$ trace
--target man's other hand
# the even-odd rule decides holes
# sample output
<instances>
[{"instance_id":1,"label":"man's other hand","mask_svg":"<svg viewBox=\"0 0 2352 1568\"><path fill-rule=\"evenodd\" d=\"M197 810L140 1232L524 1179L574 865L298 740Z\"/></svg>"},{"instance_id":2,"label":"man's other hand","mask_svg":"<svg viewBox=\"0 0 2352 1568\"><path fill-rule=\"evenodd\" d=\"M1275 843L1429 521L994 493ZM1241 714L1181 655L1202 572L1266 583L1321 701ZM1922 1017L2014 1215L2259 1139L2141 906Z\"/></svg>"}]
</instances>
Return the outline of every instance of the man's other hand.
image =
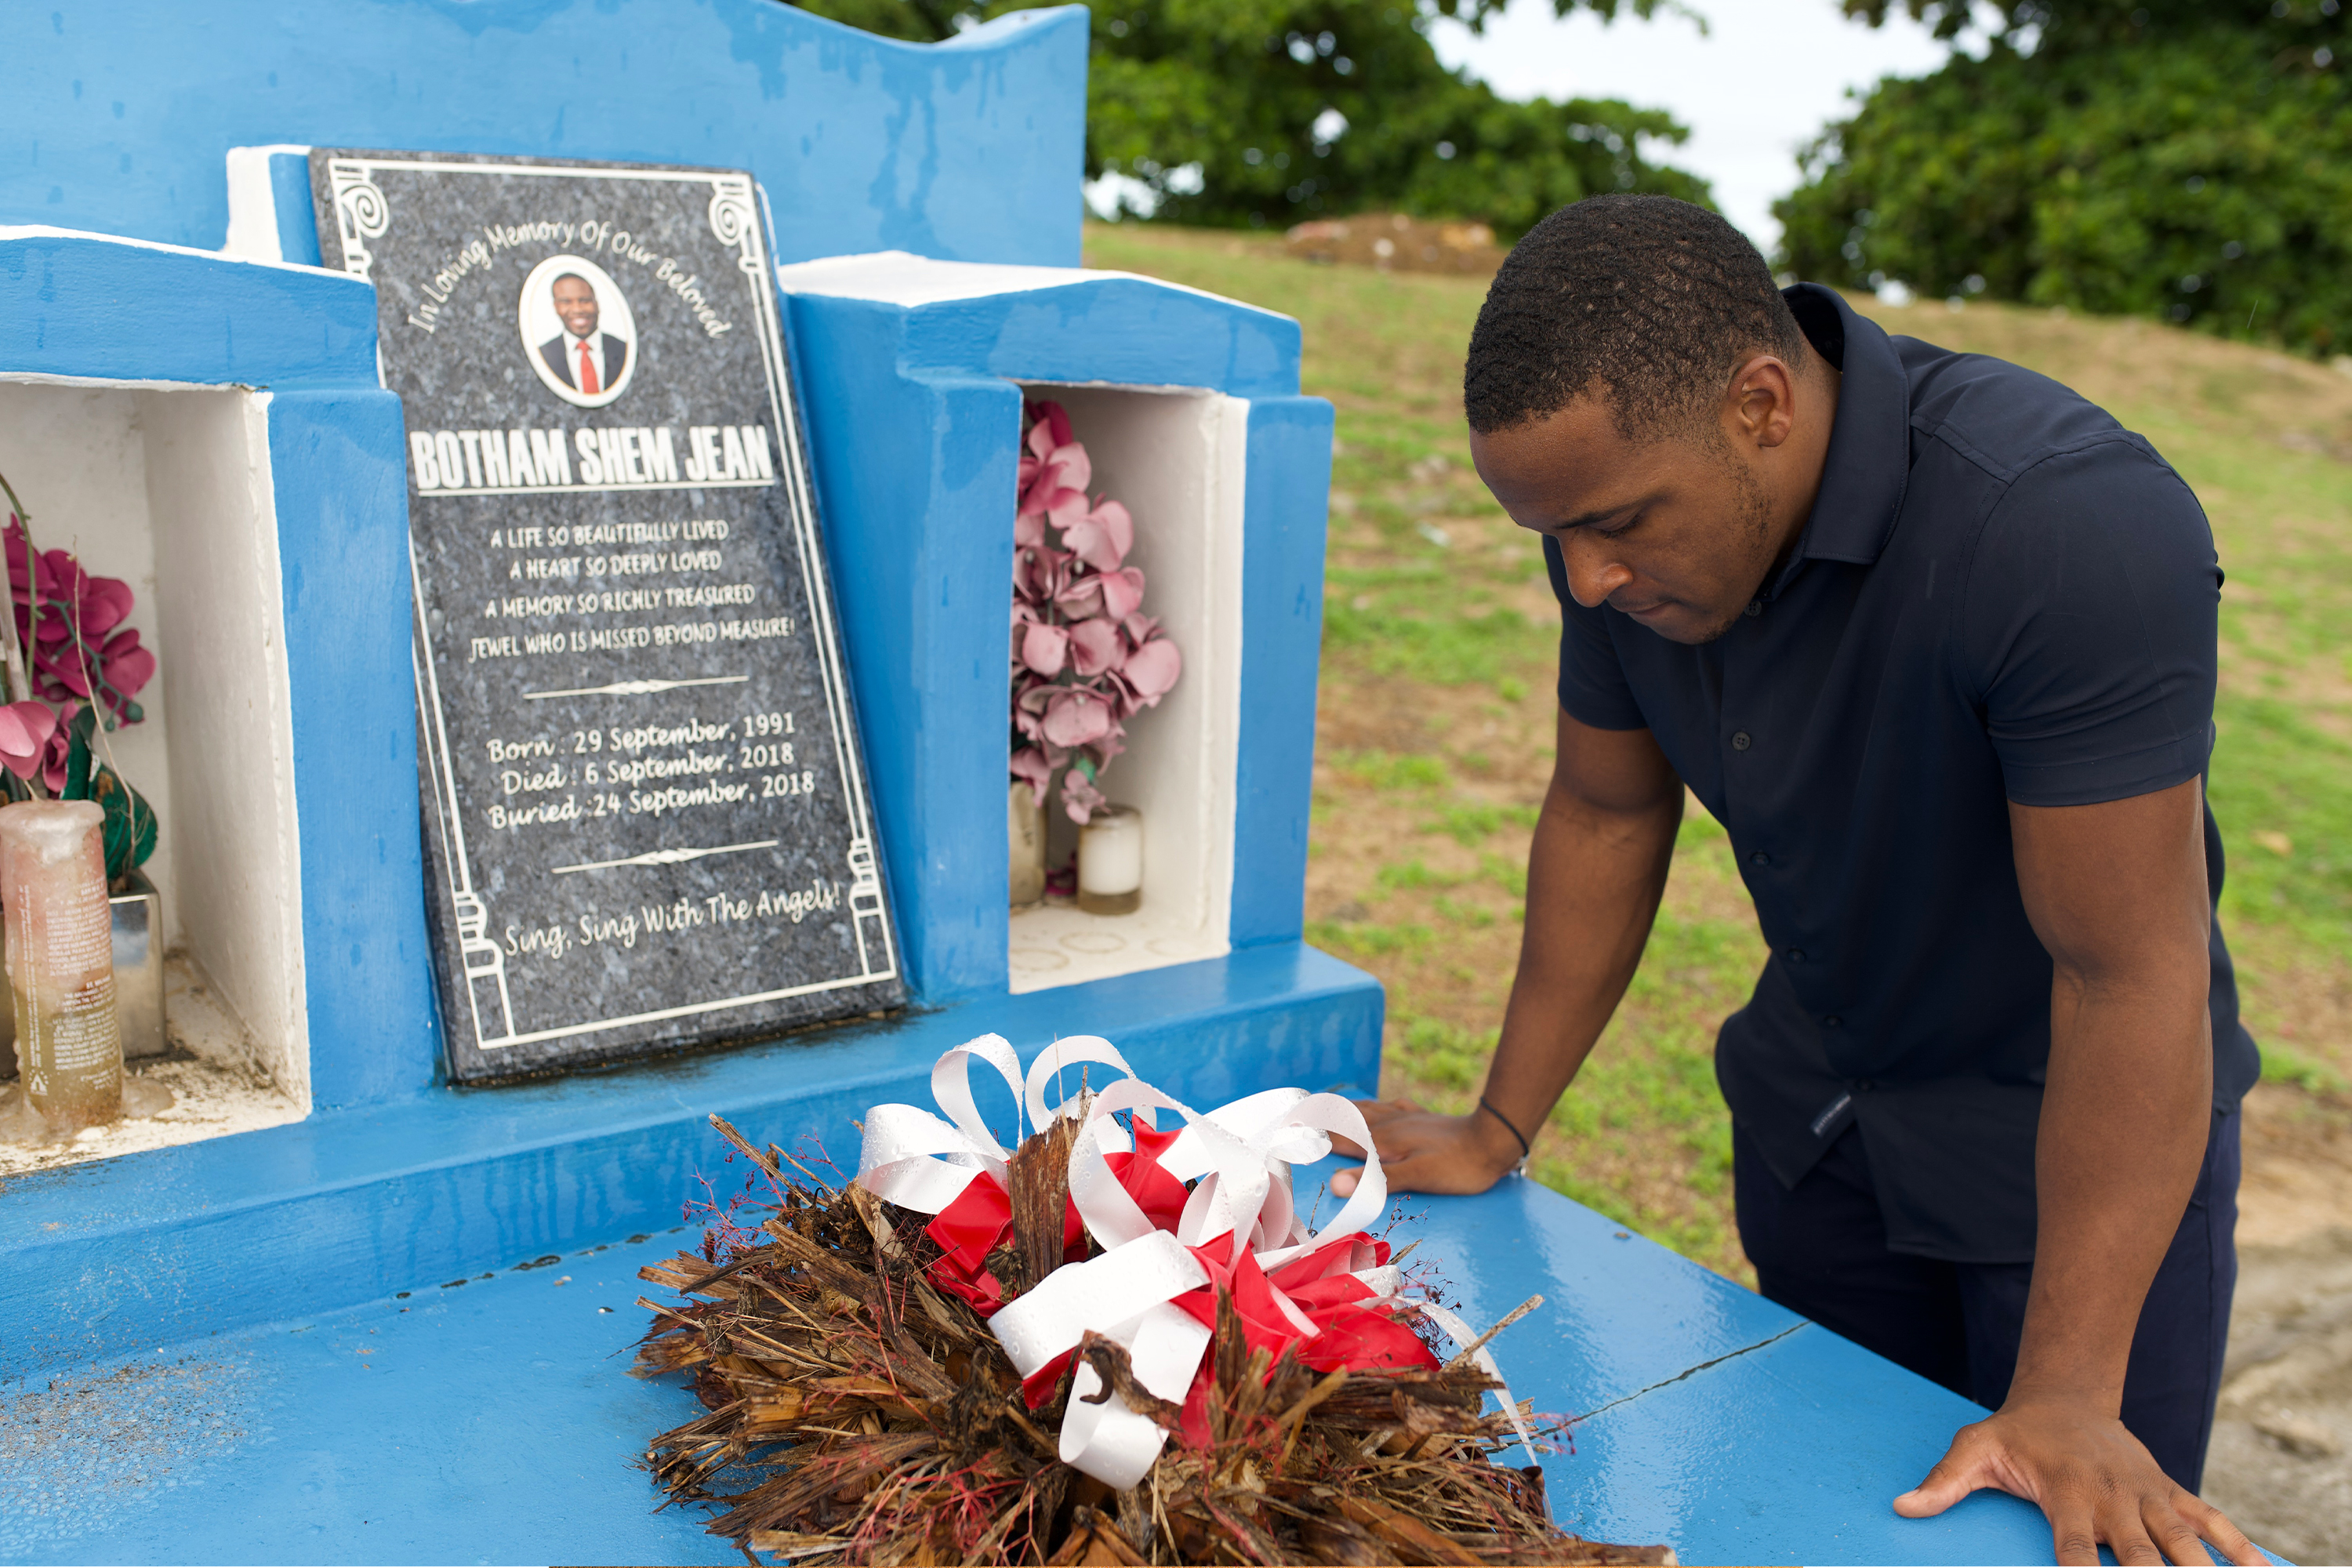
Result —
<instances>
[{"instance_id":1,"label":"man's other hand","mask_svg":"<svg viewBox=\"0 0 2352 1568\"><path fill-rule=\"evenodd\" d=\"M1357 1101L1375 1141L1391 1191L1460 1194L1482 1193L1517 1163L1521 1151L1513 1134L1492 1117L1475 1110L1466 1117L1430 1112L1409 1100ZM1354 1194L1360 1167L1336 1173L1330 1189L1343 1199ZM1334 1150L1346 1156L1360 1157L1365 1152L1348 1139L1333 1136Z\"/></svg>"},{"instance_id":2,"label":"man's other hand","mask_svg":"<svg viewBox=\"0 0 2352 1568\"><path fill-rule=\"evenodd\" d=\"M2079 1402L2047 1396L2012 1398L1990 1418L1961 1428L1948 1452L1916 1489L1894 1500L1895 1510L1907 1519L1937 1515L1979 1489L1996 1488L2040 1505L2053 1530L2056 1558L2063 1564L2096 1564L2101 1544L2112 1550L2118 1563L2208 1563L2207 1541L2233 1564L2262 1564L2269 1561L2221 1512L2173 1482L2119 1420L2087 1410Z\"/></svg>"}]
</instances>

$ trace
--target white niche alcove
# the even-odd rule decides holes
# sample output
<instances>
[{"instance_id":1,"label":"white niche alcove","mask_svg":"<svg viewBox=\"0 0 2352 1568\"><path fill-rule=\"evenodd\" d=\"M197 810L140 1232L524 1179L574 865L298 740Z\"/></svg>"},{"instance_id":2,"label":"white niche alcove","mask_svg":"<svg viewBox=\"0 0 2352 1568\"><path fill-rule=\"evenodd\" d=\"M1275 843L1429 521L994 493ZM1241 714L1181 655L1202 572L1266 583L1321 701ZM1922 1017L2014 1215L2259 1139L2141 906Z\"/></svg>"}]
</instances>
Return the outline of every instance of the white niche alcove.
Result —
<instances>
[{"instance_id":1,"label":"white niche alcove","mask_svg":"<svg viewBox=\"0 0 2352 1568\"><path fill-rule=\"evenodd\" d=\"M1059 401L1092 462L1090 493L1122 501L1136 520L1136 544L1128 560L1146 575L1143 613L1157 617L1182 652L1184 672L1173 691L1127 722L1127 750L1106 769L1100 785L1110 800L1137 807L1144 822L1143 900L1132 914L1106 918L1053 903L1013 913L1008 938L1009 986L1016 994L1223 955L1228 952L1234 854L1240 690L1246 401L1199 389L1029 383L1022 388L1029 399ZM1077 834L1055 795L1048 802L1048 864L1061 864L1071 855Z\"/></svg>"},{"instance_id":2,"label":"white niche alcove","mask_svg":"<svg viewBox=\"0 0 2352 1568\"><path fill-rule=\"evenodd\" d=\"M310 1071L289 679L265 392L0 380L0 466L29 510L37 547L71 550L92 575L123 578L136 595L128 622L157 657L157 675L137 697L146 717L109 737L121 772L156 808L159 847L144 868L161 894L167 969L167 1032L173 1043L225 1066L243 1058L245 1081L196 1089L183 1075L168 1078L183 1103L158 1120L124 1123L74 1157L117 1153L296 1119L309 1110Z\"/></svg>"}]
</instances>

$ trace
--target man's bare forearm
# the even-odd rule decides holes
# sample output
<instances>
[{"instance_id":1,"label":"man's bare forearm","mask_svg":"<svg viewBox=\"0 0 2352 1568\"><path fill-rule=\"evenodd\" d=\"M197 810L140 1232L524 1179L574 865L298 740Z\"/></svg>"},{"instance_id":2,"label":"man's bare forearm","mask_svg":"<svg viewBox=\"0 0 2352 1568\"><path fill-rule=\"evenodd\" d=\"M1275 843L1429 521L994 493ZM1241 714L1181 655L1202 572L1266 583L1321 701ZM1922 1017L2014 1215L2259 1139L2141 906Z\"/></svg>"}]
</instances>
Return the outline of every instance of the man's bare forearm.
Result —
<instances>
[{"instance_id":1,"label":"man's bare forearm","mask_svg":"<svg viewBox=\"0 0 2352 1568\"><path fill-rule=\"evenodd\" d=\"M2038 929L2053 953L2052 1047L2035 1160L2040 1216L2035 1268L2011 1397L2053 1396L2092 1402L2105 1415L2118 1410L2130 1344L2145 1295L2175 1234L2201 1163L2211 1121L2209 904L2201 873L2201 802L2195 784L2109 808L2119 816L2114 864L2081 834L2053 835L2050 816L2028 813L2018 822L2024 889ZM2139 886L2141 897L2121 901L2097 885L2104 877ZM2168 878L2128 863L2133 859L2168 860L2179 869Z\"/></svg>"},{"instance_id":2,"label":"man's bare forearm","mask_svg":"<svg viewBox=\"0 0 2352 1568\"><path fill-rule=\"evenodd\" d=\"M1501 1036L1486 1082L1486 1097L1523 1131L1540 1125L1580 1067L1622 998L1639 961L1664 888L1685 799L1682 784L1668 773L1624 796L1601 803L1580 797L1556 779L1539 817L1532 847L1521 952Z\"/></svg>"}]
</instances>

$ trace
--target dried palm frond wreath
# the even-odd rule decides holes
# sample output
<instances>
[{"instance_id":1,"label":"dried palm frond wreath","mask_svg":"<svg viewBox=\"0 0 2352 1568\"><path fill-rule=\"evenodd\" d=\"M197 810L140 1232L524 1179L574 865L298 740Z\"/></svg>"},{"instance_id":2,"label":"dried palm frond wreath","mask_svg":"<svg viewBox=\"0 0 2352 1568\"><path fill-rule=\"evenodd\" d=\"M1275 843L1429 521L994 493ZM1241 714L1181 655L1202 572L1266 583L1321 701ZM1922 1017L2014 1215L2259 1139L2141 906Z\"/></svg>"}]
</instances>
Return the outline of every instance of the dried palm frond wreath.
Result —
<instances>
[{"instance_id":1,"label":"dried palm frond wreath","mask_svg":"<svg viewBox=\"0 0 2352 1568\"><path fill-rule=\"evenodd\" d=\"M1386 1247L1360 1233L1310 1237L1291 1218L1287 1163L1266 1148L1303 1149L1296 1118L1271 1134L1264 1095L1187 1122L1210 1129L1187 1145L1138 1111L1130 1131L1099 1107L1172 1102L1132 1080L1046 1113L1031 1074L1029 1105L1040 1131L1004 1150L908 1107L870 1112L859 1179L835 1186L779 1148L757 1149L718 1116L713 1127L765 1176L772 1201L717 1213L701 1249L640 1271L682 1299L656 1303L634 1370L641 1376L688 1375L707 1412L651 1440L646 1462L672 1499L719 1505L709 1530L752 1552L819 1563L1672 1563L1669 1548L1607 1546L1562 1533L1550 1523L1540 1468L1496 1462L1532 1434L1520 1409L1487 1410L1485 1394L1504 1390L1485 1342L1540 1301L1510 1315L1441 1363L1423 1340L1434 1307L1402 1296ZM1178 1259L1168 1299L1130 1313L1137 1259ZM1265 1213L1231 1253L1219 1190ZM1121 1316L1040 1339L1040 1326L1072 1303ZM1151 1232L1106 1245L1122 1210L1103 1192L1107 1173ZM1009 1048L991 1037L961 1049L1021 1082ZM1253 1141L1270 1180L1250 1192L1233 1152ZM1070 1059L1116 1060L1105 1042L1063 1041ZM1335 1098L1276 1091L1285 1111ZM1184 1181L1172 1174L1205 1156L1218 1168ZM969 1090L939 1095L951 1113L971 1108Z\"/></svg>"}]
</instances>

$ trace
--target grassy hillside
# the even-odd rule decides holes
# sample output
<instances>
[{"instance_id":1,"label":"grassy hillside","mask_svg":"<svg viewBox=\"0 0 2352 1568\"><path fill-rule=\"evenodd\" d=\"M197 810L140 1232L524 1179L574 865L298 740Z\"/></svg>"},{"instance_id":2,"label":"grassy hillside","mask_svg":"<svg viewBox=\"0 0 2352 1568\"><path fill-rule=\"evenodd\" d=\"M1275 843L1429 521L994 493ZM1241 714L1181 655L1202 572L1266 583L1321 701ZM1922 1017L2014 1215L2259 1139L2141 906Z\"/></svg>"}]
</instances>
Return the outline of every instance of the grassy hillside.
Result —
<instances>
[{"instance_id":1,"label":"grassy hillside","mask_svg":"<svg viewBox=\"0 0 2352 1568\"><path fill-rule=\"evenodd\" d=\"M1510 524L1475 479L1460 418L1459 363L1485 281L1307 265L1284 257L1276 241L1131 225L1088 230L1087 263L1146 273L1283 310L1304 323L1306 389L1337 405L1338 425L1307 918L1312 940L1376 973L1390 987L1386 1090L1462 1110L1478 1084L1515 963L1528 840L1550 764L1556 616L1534 538ZM2222 689L2211 795L2231 850L2222 915L2240 962L2249 1018L2277 1080L2249 1138L2293 1142L2352 1121L2352 375L2149 324L1990 306L1858 304L1891 331L2016 360L2074 385L2146 435L2179 468L2208 507L2225 568ZM1626 1007L1539 1140L1536 1173L1549 1184L1730 1274L1746 1276L1730 1216L1728 1129L1710 1061L1716 1026L1746 998L1763 952L1722 831L1694 808L1683 831L1670 889Z\"/></svg>"}]
</instances>

